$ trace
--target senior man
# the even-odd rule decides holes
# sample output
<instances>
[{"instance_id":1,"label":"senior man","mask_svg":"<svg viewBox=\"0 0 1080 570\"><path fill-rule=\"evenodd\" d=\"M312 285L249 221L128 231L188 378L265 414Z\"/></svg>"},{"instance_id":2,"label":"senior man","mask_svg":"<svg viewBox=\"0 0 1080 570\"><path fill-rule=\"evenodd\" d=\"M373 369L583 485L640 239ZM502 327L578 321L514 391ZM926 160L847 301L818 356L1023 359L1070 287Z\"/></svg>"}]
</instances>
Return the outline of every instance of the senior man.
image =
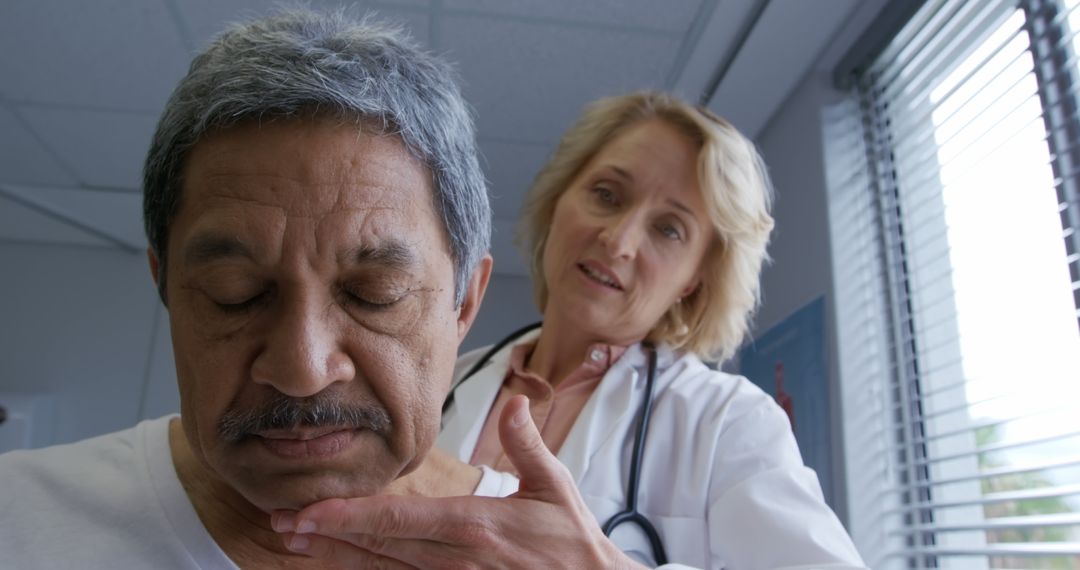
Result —
<instances>
[{"instance_id":1,"label":"senior man","mask_svg":"<svg viewBox=\"0 0 1080 570\"><path fill-rule=\"evenodd\" d=\"M16 568L145 568L326 567L326 562L295 554L271 528L270 512L291 511L327 498L454 490L441 488L440 469L473 469L451 462L424 461L435 439L459 344L473 322L490 274L490 214L482 175L478 167L472 122L447 64L419 50L393 30L335 15L290 12L230 29L198 56L166 105L147 157L143 176L150 270L168 309L181 399L181 415L143 422L131 429L69 445L0 455L0 566Z\"/></svg>"}]
</instances>

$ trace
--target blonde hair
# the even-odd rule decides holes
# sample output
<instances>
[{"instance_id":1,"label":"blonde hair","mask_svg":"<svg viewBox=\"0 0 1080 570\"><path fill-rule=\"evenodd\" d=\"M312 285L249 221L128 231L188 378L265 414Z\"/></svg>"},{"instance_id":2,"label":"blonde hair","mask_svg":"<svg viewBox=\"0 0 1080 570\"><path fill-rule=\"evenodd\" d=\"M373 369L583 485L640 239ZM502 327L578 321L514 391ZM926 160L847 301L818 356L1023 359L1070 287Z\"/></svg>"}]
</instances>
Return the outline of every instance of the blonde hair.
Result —
<instances>
[{"instance_id":1,"label":"blonde hair","mask_svg":"<svg viewBox=\"0 0 1080 570\"><path fill-rule=\"evenodd\" d=\"M760 302L760 271L767 258L766 246L774 223L770 213L772 191L765 165L753 144L725 120L702 108L695 107L664 93L640 92L599 100L588 105L579 119L563 136L549 161L540 171L527 195L517 241L530 259L536 301L542 313L546 307L548 290L543 269L543 254L556 203L585 165L610 141L631 126L648 119L660 119L680 130L700 146L698 177L709 216L717 234L702 260L701 286L666 311L646 338L709 359L726 360L734 354L748 331L753 313Z\"/></svg>"}]
</instances>

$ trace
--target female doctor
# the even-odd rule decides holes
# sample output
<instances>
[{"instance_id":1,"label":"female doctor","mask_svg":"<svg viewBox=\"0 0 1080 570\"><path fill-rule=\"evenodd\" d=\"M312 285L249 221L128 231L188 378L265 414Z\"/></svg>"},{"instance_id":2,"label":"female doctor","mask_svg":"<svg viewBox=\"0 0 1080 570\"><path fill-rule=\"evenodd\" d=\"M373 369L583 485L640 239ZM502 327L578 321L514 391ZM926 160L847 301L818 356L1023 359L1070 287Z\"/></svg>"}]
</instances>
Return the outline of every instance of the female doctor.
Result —
<instances>
[{"instance_id":1,"label":"female doctor","mask_svg":"<svg viewBox=\"0 0 1080 570\"><path fill-rule=\"evenodd\" d=\"M759 297L759 274L773 221L769 213L771 192L763 163L752 144L723 119L663 94L639 93L594 102L565 136L529 191L521 236L528 253L544 326L460 357L456 385L444 415L439 448L462 461L484 467L476 494L511 497L377 498L312 507L300 513L317 532L337 540L306 544L308 553L347 562L379 557L383 567L485 566L612 568L663 564L708 568L863 568L850 539L823 499L815 474L803 464L786 416L770 397L745 379L710 369L702 360L728 359L742 342Z\"/></svg>"}]
</instances>

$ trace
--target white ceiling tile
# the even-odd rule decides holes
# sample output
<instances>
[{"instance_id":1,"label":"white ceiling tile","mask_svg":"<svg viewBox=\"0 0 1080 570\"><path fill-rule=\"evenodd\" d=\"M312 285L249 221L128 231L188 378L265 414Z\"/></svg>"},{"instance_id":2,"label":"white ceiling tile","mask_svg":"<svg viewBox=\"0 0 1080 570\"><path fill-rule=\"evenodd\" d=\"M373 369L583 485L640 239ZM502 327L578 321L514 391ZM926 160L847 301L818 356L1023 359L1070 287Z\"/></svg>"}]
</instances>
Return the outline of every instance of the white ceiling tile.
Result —
<instances>
[{"instance_id":1,"label":"white ceiling tile","mask_svg":"<svg viewBox=\"0 0 1080 570\"><path fill-rule=\"evenodd\" d=\"M478 12L493 15L556 20L581 24L639 28L679 33L686 31L702 6L702 0L592 0L588 1L574 0L443 0L444 11L449 15L462 10L470 14Z\"/></svg>"},{"instance_id":2,"label":"white ceiling tile","mask_svg":"<svg viewBox=\"0 0 1080 570\"><path fill-rule=\"evenodd\" d=\"M99 0L92 2L69 2L22 0L6 0L0 4L0 53L6 54L0 61L0 75L4 78L0 91L11 100L45 102L111 108L151 110L161 107L188 64L187 50L171 17L162 2L141 0Z\"/></svg>"},{"instance_id":3,"label":"white ceiling tile","mask_svg":"<svg viewBox=\"0 0 1080 570\"><path fill-rule=\"evenodd\" d=\"M77 190L53 190L47 197L56 204L70 209L71 213L78 216L82 222L118 239L140 251L144 250L147 245L142 216L142 192L129 193L121 192L96 191L88 189Z\"/></svg>"},{"instance_id":4,"label":"white ceiling tile","mask_svg":"<svg viewBox=\"0 0 1080 570\"><path fill-rule=\"evenodd\" d=\"M714 8L702 24L702 29L696 41L672 87L673 92L686 99L696 103L710 86L711 81L719 66L729 55L737 43L740 31L748 27L756 6L763 0L718 0L719 5Z\"/></svg>"},{"instance_id":5,"label":"white ceiling tile","mask_svg":"<svg viewBox=\"0 0 1080 570\"><path fill-rule=\"evenodd\" d=\"M496 223L497 271L523 269L511 244L513 222L518 218L523 193L559 137L589 100L641 88L672 88L691 96L700 91L730 45L732 36L757 0L409 0L313 0L308 4L317 10L342 5L356 15L371 9L410 28L419 40L459 63L467 96L477 112L485 171L491 184ZM42 187L99 186L139 189L145 151L164 101L186 69L193 49L221 31L227 21L265 14L272 3L261 0L99 0L90 3L53 0L0 0L0 65L0 182ZM753 136L771 117L860 0L771 0L764 16L721 85L711 106ZM58 238L81 243L98 239L15 205L10 199L0 204L0 239L9 231L40 237L54 229ZM72 207L92 213L79 223L106 228L130 242L142 238L131 209L114 205L91 206L79 201L83 194L71 194ZM138 199L119 193L133 205ZM693 18L712 14L708 21Z\"/></svg>"},{"instance_id":6,"label":"white ceiling tile","mask_svg":"<svg viewBox=\"0 0 1080 570\"><path fill-rule=\"evenodd\" d=\"M432 4L433 0L369 0L368 5L371 9L381 10L387 8L397 9L406 7L413 9L419 8L430 9Z\"/></svg>"},{"instance_id":7,"label":"white ceiling tile","mask_svg":"<svg viewBox=\"0 0 1080 570\"><path fill-rule=\"evenodd\" d=\"M101 191L92 189L40 187L5 185L4 189L10 197L18 197L26 204L35 204L47 211L53 212L65 219L74 221L72 225L88 230L116 246L135 251L142 251L147 245L142 223L142 194L138 192Z\"/></svg>"},{"instance_id":8,"label":"white ceiling tile","mask_svg":"<svg viewBox=\"0 0 1080 570\"><path fill-rule=\"evenodd\" d=\"M843 58L867 29L893 0L860 0L852 10L843 24L832 36L827 47L815 63L815 69L832 74Z\"/></svg>"},{"instance_id":9,"label":"white ceiling tile","mask_svg":"<svg viewBox=\"0 0 1080 570\"><path fill-rule=\"evenodd\" d=\"M141 170L158 117L152 114L28 107L16 109L38 134L60 157L64 162L72 167L83 185L133 189L141 189Z\"/></svg>"},{"instance_id":10,"label":"white ceiling tile","mask_svg":"<svg viewBox=\"0 0 1080 570\"><path fill-rule=\"evenodd\" d=\"M373 8L372 12L378 19L403 26L420 46L428 49L432 49L431 26L431 17L429 12L425 10L394 10L386 8Z\"/></svg>"},{"instance_id":11,"label":"white ceiling tile","mask_svg":"<svg viewBox=\"0 0 1080 570\"><path fill-rule=\"evenodd\" d=\"M75 185L77 181L67 173L57 161L33 136L13 114L3 107L0 107L0 182L32 184L39 185Z\"/></svg>"},{"instance_id":12,"label":"white ceiling tile","mask_svg":"<svg viewBox=\"0 0 1080 570\"><path fill-rule=\"evenodd\" d=\"M215 37L231 24L246 21L271 14L277 11L278 4L259 0L185 0L177 3L177 9L196 49L201 50ZM314 0L307 3L308 8L318 11L328 11L343 8L352 16L358 17L372 10L380 19L404 25L418 42L425 46L429 44L429 13L427 0L419 0L412 2L378 3L325 0Z\"/></svg>"},{"instance_id":13,"label":"white ceiling tile","mask_svg":"<svg viewBox=\"0 0 1080 570\"><path fill-rule=\"evenodd\" d=\"M527 144L487 139L480 139L481 154L481 163L489 183L493 211L496 218L515 220L519 217L525 194L535 176L546 160L554 146L545 144Z\"/></svg>"},{"instance_id":14,"label":"white ceiling tile","mask_svg":"<svg viewBox=\"0 0 1080 570\"><path fill-rule=\"evenodd\" d=\"M114 247L110 243L77 228L61 220L43 213L38 209L27 206L21 200L15 201L5 194L4 188L0 187L0 242L39 243L104 247Z\"/></svg>"},{"instance_id":15,"label":"white ceiling tile","mask_svg":"<svg viewBox=\"0 0 1080 570\"><path fill-rule=\"evenodd\" d=\"M773 0L766 9L708 105L711 110L731 120L736 127L750 138L755 138L817 59L857 5L859 0L818 0L812 3L801 0Z\"/></svg>"},{"instance_id":16,"label":"white ceiling tile","mask_svg":"<svg viewBox=\"0 0 1080 570\"><path fill-rule=\"evenodd\" d=\"M475 108L481 136L533 142L552 143L572 123L585 103L597 98L645 88L661 88L679 49L681 38L605 30L596 30L463 17L449 17L444 20L443 43L451 59L460 62L466 95Z\"/></svg>"}]
</instances>

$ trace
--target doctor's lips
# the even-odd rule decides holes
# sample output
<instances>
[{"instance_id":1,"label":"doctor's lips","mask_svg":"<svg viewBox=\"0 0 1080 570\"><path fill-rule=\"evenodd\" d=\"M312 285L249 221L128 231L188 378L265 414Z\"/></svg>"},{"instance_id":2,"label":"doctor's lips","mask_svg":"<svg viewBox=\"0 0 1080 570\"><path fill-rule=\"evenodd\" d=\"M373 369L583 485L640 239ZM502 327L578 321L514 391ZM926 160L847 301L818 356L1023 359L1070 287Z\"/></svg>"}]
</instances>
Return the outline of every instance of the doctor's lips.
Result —
<instances>
[{"instance_id":1,"label":"doctor's lips","mask_svg":"<svg viewBox=\"0 0 1080 570\"><path fill-rule=\"evenodd\" d=\"M284 455L324 455L340 450L358 431L365 430L384 436L389 434L392 424L389 414L382 406L371 402L351 403L320 395L307 398L292 398L278 393L272 400L250 410L230 409L219 420L217 430L222 439L229 443L237 443L256 437L273 450Z\"/></svg>"},{"instance_id":2,"label":"doctor's lips","mask_svg":"<svg viewBox=\"0 0 1080 570\"><path fill-rule=\"evenodd\" d=\"M577 264L578 268L589 278L601 284L617 290L623 291L623 286L617 277L606 268L593 262L583 262Z\"/></svg>"}]
</instances>

